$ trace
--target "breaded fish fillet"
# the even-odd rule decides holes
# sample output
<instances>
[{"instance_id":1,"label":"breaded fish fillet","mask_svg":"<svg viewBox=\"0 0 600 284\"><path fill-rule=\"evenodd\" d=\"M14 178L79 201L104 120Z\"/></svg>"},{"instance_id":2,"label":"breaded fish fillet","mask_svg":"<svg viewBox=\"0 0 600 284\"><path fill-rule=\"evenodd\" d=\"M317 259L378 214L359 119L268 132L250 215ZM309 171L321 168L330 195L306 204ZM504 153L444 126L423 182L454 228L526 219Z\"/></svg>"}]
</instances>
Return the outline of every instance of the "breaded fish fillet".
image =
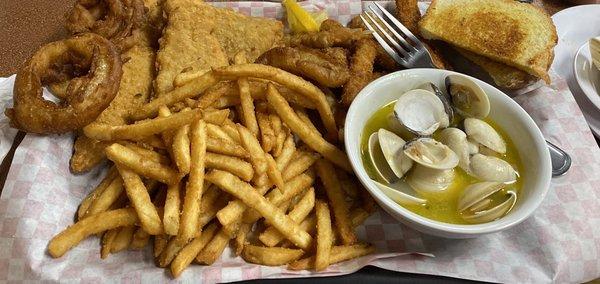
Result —
<instances>
[{"instance_id":1,"label":"breaded fish fillet","mask_svg":"<svg viewBox=\"0 0 600 284\"><path fill-rule=\"evenodd\" d=\"M202 73L209 70L213 67L228 65L239 51L244 51L249 62L253 62L258 56L280 43L283 33L283 26L281 22L272 19L249 17L229 9L217 8L198 0L166 0L163 5L164 11L168 22L160 42L160 49L157 56L157 65L158 73L155 85L155 90L158 95L170 91L173 87L173 82L176 76L183 72Z\"/></svg>"},{"instance_id":2,"label":"breaded fish fillet","mask_svg":"<svg viewBox=\"0 0 600 284\"><path fill-rule=\"evenodd\" d=\"M152 48L144 45L137 45L124 52L122 56L124 63L122 67L123 72L118 93L110 104L99 116L94 123L101 123L113 125L121 125L127 123L126 119L130 113L146 103L152 92L152 83L154 76L154 67L155 53ZM73 155L70 162L72 172L79 173L90 170L104 159L104 149L110 142L102 142L91 139L81 134L75 142Z\"/></svg>"}]
</instances>

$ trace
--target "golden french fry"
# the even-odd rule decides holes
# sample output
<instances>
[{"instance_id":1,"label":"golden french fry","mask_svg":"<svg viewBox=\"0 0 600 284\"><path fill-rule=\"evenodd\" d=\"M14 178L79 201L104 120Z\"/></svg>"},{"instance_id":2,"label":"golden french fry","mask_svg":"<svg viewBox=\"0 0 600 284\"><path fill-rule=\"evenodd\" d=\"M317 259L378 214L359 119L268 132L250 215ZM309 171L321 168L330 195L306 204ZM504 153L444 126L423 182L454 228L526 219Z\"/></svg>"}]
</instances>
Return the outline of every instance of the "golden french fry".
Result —
<instances>
[{"instance_id":1,"label":"golden french fry","mask_svg":"<svg viewBox=\"0 0 600 284\"><path fill-rule=\"evenodd\" d=\"M192 162L185 195L184 200L179 233L178 237L184 244L196 236L199 227L198 223L200 212L200 204L203 191L206 153L206 139L207 135L205 121L199 120L193 123L190 128L191 144L191 154Z\"/></svg>"},{"instance_id":2,"label":"golden french fry","mask_svg":"<svg viewBox=\"0 0 600 284\"><path fill-rule=\"evenodd\" d=\"M272 183L280 190L285 190L285 185L284 180L275 160L274 159L269 153L265 154L265 158L267 163L267 174Z\"/></svg>"},{"instance_id":3,"label":"golden french fry","mask_svg":"<svg viewBox=\"0 0 600 284\"><path fill-rule=\"evenodd\" d=\"M291 162L286 166L282 173L283 180L288 180L304 172L314 164L321 157L317 154L312 152L297 151L298 154L293 158Z\"/></svg>"},{"instance_id":4,"label":"golden french fry","mask_svg":"<svg viewBox=\"0 0 600 284\"><path fill-rule=\"evenodd\" d=\"M203 112L203 116L202 119L207 123L209 123L221 126L228 118L230 114L230 110L228 109L221 109L217 110L213 109L207 109Z\"/></svg>"},{"instance_id":5,"label":"golden french fry","mask_svg":"<svg viewBox=\"0 0 600 284\"><path fill-rule=\"evenodd\" d=\"M277 166L280 171L283 171L290 161L292 157L296 150L295 141L294 143L293 135L287 135L286 139L282 145L282 149L276 157ZM275 152L274 150L274 154L275 156Z\"/></svg>"},{"instance_id":6,"label":"golden french fry","mask_svg":"<svg viewBox=\"0 0 600 284\"><path fill-rule=\"evenodd\" d=\"M118 233L120 228L116 228L107 231L103 234L101 244L101 259L106 259L110 254L112 244Z\"/></svg>"},{"instance_id":7,"label":"golden french fry","mask_svg":"<svg viewBox=\"0 0 600 284\"><path fill-rule=\"evenodd\" d=\"M304 110L296 108L295 111L296 115L309 127L311 131L315 132L320 134L319 130L318 130Z\"/></svg>"},{"instance_id":8,"label":"golden french fry","mask_svg":"<svg viewBox=\"0 0 600 284\"><path fill-rule=\"evenodd\" d=\"M109 209L117 200L124 190L123 181L121 177L117 175L111 182L107 187L97 198L93 200L89 207L87 211L80 219L86 218L88 216L103 212Z\"/></svg>"},{"instance_id":9,"label":"golden french fry","mask_svg":"<svg viewBox=\"0 0 600 284\"><path fill-rule=\"evenodd\" d=\"M133 237L134 232L136 227L134 226L126 226L118 229L118 232L116 236L112 242L110 252L112 254L116 253L128 248L129 247Z\"/></svg>"},{"instance_id":10,"label":"golden french fry","mask_svg":"<svg viewBox=\"0 0 600 284\"><path fill-rule=\"evenodd\" d=\"M159 107L163 105L170 106L186 99L196 97L210 87L216 84L220 79L212 73L214 72L208 72L198 78L165 94L159 97L157 97L148 103L144 105L137 111L133 113L132 118L135 120L139 120L154 116L157 114Z\"/></svg>"},{"instance_id":11,"label":"golden french fry","mask_svg":"<svg viewBox=\"0 0 600 284\"><path fill-rule=\"evenodd\" d=\"M182 240L179 236L175 236L170 238L167 244L163 250L158 258L157 263L158 267L167 267L183 247L187 244L187 240Z\"/></svg>"},{"instance_id":12,"label":"golden french fry","mask_svg":"<svg viewBox=\"0 0 600 284\"><path fill-rule=\"evenodd\" d=\"M322 155L327 159L348 172L352 172L352 169L346 154L325 140L325 139L309 129L303 121L295 114L293 110L285 100L272 85L269 85L267 95L268 101L271 106L275 110L290 129L295 133L311 148Z\"/></svg>"},{"instance_id":13,"label":"golden french fry","mask_svg":"<svg viewBox=\"0 0 600 284\"><path fill-rule=\"evenodd\" d=\"M172 145L173 135L174 137L175 132L172 130L166 130L161 133L161 137L165 145ZM161 118L167 117L172 115L172 113L167 106L164 105L159 107L158 112L158 117Z\"/></svg>"},{"instance_id":14,"label":"golden french fry","mask_svg":"<svg viewBox=\"0 0 600 284\"><path fill-rule=\"evenodd\" d=\"M274 144L273 155L277 157L278 156L280 155L286 138L289 135L284 130L284 126L282 125L281 118L276 114L270 114L269 119L272 125L274 133L274 138L275 142Z\"/></svg>"},{"instance_id":15,"label":"golden french fry","mask_svg":"<svg viewBox=\"0 0 600 284\"><path fill-rule=\"evenodd\" d=\"M212 153L206 153L206 167L209 168L227 171L233 173L241 178L246 181L250 181L254 175L254 171L252 165L238 158L229 156Z\"/></svg>"},{"instance_id":16,"label":"golden french fry","mask_svg":"<svg viewBox=\"0 0 600 284\"><path fill-rule=\"evenodd\" d=\"M338 171L337 174L342 188L347 195L353 199L357 199L359 190L357 184L359 183L356 179L352 177L347 173L343 171Z\"/></svg>"},{"instance_id":17,"label":"golden french fry","mask_svg":"<svg viewBox=\"0 0 600 284\"><path fill-rule=\"evenodd\" d=\"M332 111L324 93L317 87L302 78L280 69L269 66L257 64L245 64L239 65L220 67L214 70L215 74L230 78L249 77L267 79L280 84L310 99L315 105L327 130L328 136L333 142L338 139L337 128Z\"/></svg>"},{"instance_id":18,"label":"golden french fry","mask_svg":"<svg viewBox=\"0 0 600 284\"><path fill-rule=\"evenodd\" d=\"M163 221L164 230L165 234L170 235L177 235L178 233L180 220L181 192L182 183L180 183L169 185L166 192L166 197L164 206Z\"/></svg>"},{"instance_id":19,"label":"golden french fry","mask_svg":"<svg viewBox=\"0 0 600 284\"><path fill-rule=\"evenodd\" d=\"M300 249L293 249L277 247L263 247L252 245L245 245L242 254L242 258L246 261L252 263L263 265L272 266L278 266L287 264L300 258L304 253L304 251Z\"/></svg>"},{"instance_id":20,"label":"golden french fry","mask_svg":"<svg viewBox=\"0 0 600 284\"><path fill-rule=\"evenodd\" d=\"M228 235L221 229L213 237L210 241L200 252L196 257L196 261L201 264L211 265L220 257L223 251L227 245L230 239L229 235Z\"/></svg>"},{"instance_id":21,"label":"golden french fry","mask_svg":"<svg viewBox=\"0 0 600 284\"><path fill-rule=\"evenodd\" d=\"M246 244L246 241L247 235L251 229L253 224L243 223L242 223L239 228L236 235L235 240L234 238L235 244L234 242L235 253L238 257L241 254Z\"/></svg>"},{"instance_id":22,"label":"golden french fry","mask_svg":"<svg viewBox=\"0 0 600 284\"><path fill-rule=\"evenodd\" d=\"M136 140L166 131L170 129L174 129L190 123L195 120L202 118L202 110L198 109L188 111L184 111L165 117L160 117L148 120L144 120L130 125L117 125L117 126L105 124L95 123L90 124L83 128L85 135L93 139L104 141L125 140Z\"/></svg>"},{"instance_id":23,"label":"golden french fry","mask_svg":"<svg viewBox=\"0 0 600 284\"><path fill-rule=\"evenodd\" d=\"M208 123L206 127L207 127L207 132L210 137L228 141L232 143L236 143L236 141L226 132L220 127L216 125Z\"/></svg>"},{"instance_id":24,"label":"golden french fry","mask_svg":"<svg viewBox=\"0 0 600 284\"><path fill-rule=\"evenodd\" d=\"M138 220L137 214L133 208L124 208L103 212L89 216L73 224L51 239L48 245L48 251L52 257L57 258L65 254L67 251L87 237L91 235L119 227L134 225Z\"/></svg>"},{"instance_id":25,"label":"golden french fry","mask_svg":"<svg viewBox=\"0 0 600 284\"><path fill-rule=\"evenodd\" d=\"M241 140L244 147L248 152L250 157L250 161L253 166L256 175L261 175L266 172L268 166L266 159L265 154L259 142L255 136L250 132L250 130L239 124L236 124L237 128L240 135Z\"/></svg>"},{"instance_id":26,"label":"golden french fry","mask_svg":"<svg viewBox=\"0 0 600 284\"><path fill-rule=\"evenodd\" d=\"M167 245L169 240L169 236L165 234L160 234L162 235L158 235L154 236L153 249L153 254L155 258L159 257L164 250Z\"/></svg>"},{"instance_id":27,"label":"golden french fry","mask_svg":"<svg viewBox=\"0 0 600 284\"><path fill-rule=\"evenodd\" d=\"M279 206L286 201L291 199L305 190L311 186L314 180L312 176L306 174L302 174L286 182L286 191L275 190L271 190L266 196L267 200L275 206ZM260 219L261 215L257 211L251 210L244 215L244 223L253 223Z\"/></svg>"},{"instance_id":28,"label":"golden french fry","mask_svg":"<svg viewBox=\"0 0 600 284\"><path fill-rule=\"evenodd\" d=\"M261 215L290 240L296 245L301 248L306 249L311 245L312 238L309 234L302 230L287 216L261 195L254 190L251 185L242 181L237 177L227 172L215 170L206 176L207 180L216 185L223 190L243 201L245 205L257 210Z\"/></svg>"},{"instance_id":29,"label":"golden french fry","mask_svg":"<svg viewBox=\"0 0 600 284\"><path fill-rule=\"evenodd\" d=\"M165 145L164 141L159 136L155 135L151 135L137 140L137 142L141 144L152 148L159 149L164 149L168 148Z\"/></svg>"},{"instance_id":30,"label":"golden french fry","mask_svg":"<svg viewBox=\"0 0 600 284\"><path fill-rule=\"evenodd\" d=\"M133 235L133 237L130 246L131 249L141 249L145 247L148 243L151 235L146 232L140 227L138 227Z\"/></svg>"},{"instance_id":31,"label":"golden french fry","mask_svg":"<svg viewBox=\"0 0 600 284\"><path fill-rule=\"evenodd\" d=\"M248 153L246 149L231 140L227 140L219 138L211 137L209 136L207 139L207 151L213 153L227 155L235 157L244 158L249 157Z\"/></svg>"},{"instance_id":32,"label":"golden french fry","mask_svg":"<svg viewBox=\"0 0 600 284\"><path fill-rule=\"evenodd\" d=\"M170 270L171 268L171 273L174 277L178 277L181 273L194 259L198 254L206 245L213 237L218 228L218 226L214 223L213 223L202 230L201 235L193 240L182 249L178 253L171 263Z\"/></svg>"},{"instance_id":33,"label":"golden french fry","mask_svg":"<svg viewBox=\"0 0 600 284\"><path fill-rule=\"evenodd\" d=\"M147 190L138 174L121 165L117 164L117 168L123 180L125 186L125 190L131 203L139 217L142 228L148 233L152 235L157 235L163 233L162 223L157 210L151 200Z\"/></svg>"},{"instance_id":34,"label":"golden french fry","mask_svg":"<svg viewBox=\"0 0 600 284\"><path fill-rule=\"evenodd\" d=\"M130 149L117 143L115 143L105 148L106 155L111 160L116 163L124 166L136 173L149 178L154 179L166 184L173 184L178 182L180 178L179 174L175 171L167 166L161 164L147 159L133 150Z\"/></svg>"},{"instance_id":35,"label":"golden french fry","mask_svg":"<svg viewBox=\"0 0 600 284\"><path fill-rule=\"evenodd\" d=\"M230 202L226 206L217 212L216 216L218 220L225 228L230 226L239 220L244 212L248 208L242 201L238 200L234 200ZM260 186L255 189L259 194L264 195L270 188L270 186ZM231 232L231 229L226 229L227 233ZM245 222L248 223L253 223L251 222Z\"/></svg>"},{"instance_id":36,"label":"golden french fry","mask_svg":"<svg viewBox=\"0 0 600 284\"><path fill-rule=\"evenodd\" d=\"M199 222L198 226L201 227L209 223L216 215L216 213L224 207L225 207L228 201L226 197L222 195L220 190L215 186L211 184L206 190L202 197L200 208L200 212Z\"/></svg>"},{"instance_id":37,"label":"golden french fry","mask_svg":"<svg viewBox=\"0 0 600 284\"><path fill-rule=\"evenodd\" d=\"M316 166L317 173L323 184L328 198L330 200L335 221L336 227L344 244L349 245L356 242L356 236L353 231L351 225L348 205L346 202L344 194L336 174L335 169L332 164L322 158L321 160L317 161Z\"/></svg>"},{"instance_id":38,"label":"golden french fry","mask_svg":"<svg viewBox=\"0 0 600 284\"><path fill-rule=\"evenodd\" d=\"M333 264L349 260L363 256L375 252L375 247L371 245L367 244L355 244L357 245L343 246L333 246L331 250L329 262ZM311 257L306 258L290 263L287 268L291 270L307 270L315 267L314 266L315 259L312 255Z\"/></svg>"},{"instance_id":39,"label":"golden french fry","mask_svg":"<svg viewBox=\"0 0 600 284\"><path fill-rule=\"evenodd\" d=\"M224 81L220 82L207 90L203 95L198 98L197 103L197 107L203 109L208 107L212 105L220 98L228 94L232 94L239 98L237 95L237 83L234 81Z\"/></svg>"},{"instance_id":40,"label":"golden french fry","mask_svg":"<svg viewBox=\"0 0 600 284\"><path fill-rule=\"evenodd\" d=\"M124 142L118 143L120 144L127 147L147 159L151 161L159 163L165 165L170 165L171 161L168 157L153 150L148 149L127 141L122 141Z\"/></svg>"},{"instance_id":41,"label":"golden french fry","mask_svg":"<svg viewBox=\"0 0 600 284\"><path fill-rule=\"evenodd\" d=\"M315 265L315 269L318 271L324 270L329 265L330 253L333 242L333 234L331 224L331 218L329 208L326 202L321 201L317 201L315 205L316 210L317 226L316 246Z\"/></svg>"},{"instance_id":42,"label":"golden french fry","mask_svg":"<svg viewBox=\"0 0 600 284\"><path fill-rule=\"evenodd\" d=\"M96 187L93 191L89 193L79 206L77 213L77 219L82 219L86 214L90 208L91 204L96 200L118 175L117 170L116 172L116 167L112 166L102 181Z\"/></svg>"},{"instance_id":43,"label":"golden french fry","mask_svg":"<svg viewBox=\"0 0 600 284\"><path fill-rule=\"evenodd\" d=\"M313 188L310 188L304 195L300 200L288 214L291 219L298 224L307 217L312 210L314 206L315 202L315 193ZM270 247L275 246L285 238L273 227L268 227L263 233L259 235L259 240L267 246Z\"/></svg>"},{"instance_id":44,"label":"golden french fry","mask_svg":"<svg viewBox=\"0 0 600 284\"><path fill-rule=\"evenodd\" d=\"M275 140L275 136L269 117L269 115L262 112L258 112L256 113L258 125L260 130L261 145L264 151L268 153L272 150Z\"/></svg>"},{"instance_id":45,"label":"golden french fry","mask_svg":"<svg viewBox=\"0 0 600 284\"><path fill-rule=\"evenodd\" d=\"M180 173L185 174L189 173L190 169L191 158L190 153L190 142L188 134L189 134L189 125L184 125L177 130L173 138L172 147L172 153L175 164L179 170Z\"/></svg>"},{"instance_id":46,"label":"golden french fry","mask_svg":"<svg viewBox=\"0 0 600 284\"><path fill-rule=\"evenodd\" d=\"M352 228L355 228L361 225L371 214L365 210L361 208L354 208L352 211L351 216L350 216Z\"/></svg>"},{"instance_id":47,"label":"golden french fry","mask_svg":"<svg viewBox=\"0 0 600 284\"><path fill-rule=\"evenodd\" d=\"M243 123L254 136L258 136L258 124L254 108L254 104L250 93L248 79L246 78L239 78L238 81L238 85L240 97L241 107L241 119Z\"/></svg>"},{"instance_id":48,"label":"golden french fry","mask_svg":"<svg viewBox=\"0 0 600 284\"><path fill-rule=\"evenodd\" d=\"M229 137L233 139L236 143L241 144L241 139L235 123L229 119L225 121L222 126L223 131L227 133L229 136Z\"/></svg>"},{"instance_id":49,"label":"golden french fry","mask_svg":"<svg viewBox=\"0 0 600 284\"><path fill-rule=\"evenodd\" d=\"M176 75L174 79L173 84L175 87L179 87L184 85L200 77L206 73L211 71L209 70L211 69L203 69L201 70L194 70L186 72L182 72Z\"/></svg>"}]
</instances>

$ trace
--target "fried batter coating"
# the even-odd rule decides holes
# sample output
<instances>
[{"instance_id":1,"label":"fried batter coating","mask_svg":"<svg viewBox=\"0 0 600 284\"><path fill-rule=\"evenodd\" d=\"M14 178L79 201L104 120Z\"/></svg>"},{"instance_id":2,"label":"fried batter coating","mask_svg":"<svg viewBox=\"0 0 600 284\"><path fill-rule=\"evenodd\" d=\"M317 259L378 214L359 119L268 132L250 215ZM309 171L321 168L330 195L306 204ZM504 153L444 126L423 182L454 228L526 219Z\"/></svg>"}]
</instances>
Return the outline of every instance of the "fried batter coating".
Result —
<instances>
[{"instance_id":1,"label":"fried batter coating","mask_svg":"<svg viewBox=\"0 0 600 284\"><path fill-rule=\"evenodd\" d=\"M419 34L418 23L421 17L421 15L418 7L417 0L396 0L396 16L402 24L410 30L415 35Z\"/></svg>"},{"instance_id":2,"label":"fried batter coating","mask_svg":"<svg viewBox=\"0 0 600 284\"><path fill-rule=\"evenodd\" d=\"M343 29L325 30L317 32L303 33L296 34L286 37L286 41L287 45L295 47L299 46L303 46L315 48L342 47L349 47L356 41L361 39L370 38L370 34L361 29L357 29L341 28Z\"/></svg>"},{"instance_id":3,"label":"fried batter coating","mask_svg":"<svg viewBox=\"0 0 600 284\"><path fill-rule=\"evenodd\" d=\"M257 59L256 63L274 66L303 77L309 78L326 87L339 87L346 83L349 77L349 73L347 65L338 63L340 59L330 57L325 53L318 50L306 48L278 47L270 50Z\"/></svg>"},{"instance_id":4,"label":"fried batter coating","mask_svg":"<svg viewBox=\"0 0 600 284\"><path fill-rule=\"evenodd\" d=\"M378 44L377 49L376 66L384 70L389 71L396 71L400 69L399 64L384 50L382 46ZM353 17L348 24L348 28L358 28L366 30L367 29L359 15Z\"/></svg>"},{"instance_id":5,"label":"fried batter coating","mask_svg":"<svg viewBox=\"0 0 600 284\"><path fill-rule=\"evenodd\" d=\"M372 39L365 39L357 42L356 49L351 59L350 72L350 79L343 88L343 92L341 100L342 104L349 106L360 90L365 87L368 83L372 81L373 73L373 67L375 59L377 55L377 48L378 44Z\"/></svg>"}]
</instances>

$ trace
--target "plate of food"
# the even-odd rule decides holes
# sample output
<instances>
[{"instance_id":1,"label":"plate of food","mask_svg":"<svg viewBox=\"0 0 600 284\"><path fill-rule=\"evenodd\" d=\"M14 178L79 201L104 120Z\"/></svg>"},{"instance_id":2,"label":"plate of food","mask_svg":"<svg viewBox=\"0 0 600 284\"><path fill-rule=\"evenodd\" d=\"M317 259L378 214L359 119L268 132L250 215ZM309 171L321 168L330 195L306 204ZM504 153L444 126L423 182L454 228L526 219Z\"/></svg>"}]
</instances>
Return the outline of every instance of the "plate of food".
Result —
<instances>
[{"instance_id":1,"label":"plate of food","mask_svg":"<svg viewBox=\"0 0 600 284\"><path fill-rule=\"evenodd\" d=\"M572 7L561 11L552 16L553 21L556 27L559 36L559 40L555 50L555 60L550 68L566 80L593 133L597 136L600 136L600 112L594 104L588 98L579 86L575 77L573 66L575 55L580 47L592 38L600 36L600 32L595 27L600 24L600 20L597 16L600 11L600 5L584 5ZM573 19L578 19L578 21L573 21Z\"/></svg>"},{"instance_id":2,"label":"plate of food","mask_svg":"<svg viewBox=\"0 0 600 284\"><path fill-rule=\"evenodd\" d=\"M599 112L600 110L600 42L600 38L593 38L581 46L576 53L573 64L573 68L576 81L583 92L594 105ZM592 51L594 51L594 55L592 55Z\"/></svg>"}]
</instances>

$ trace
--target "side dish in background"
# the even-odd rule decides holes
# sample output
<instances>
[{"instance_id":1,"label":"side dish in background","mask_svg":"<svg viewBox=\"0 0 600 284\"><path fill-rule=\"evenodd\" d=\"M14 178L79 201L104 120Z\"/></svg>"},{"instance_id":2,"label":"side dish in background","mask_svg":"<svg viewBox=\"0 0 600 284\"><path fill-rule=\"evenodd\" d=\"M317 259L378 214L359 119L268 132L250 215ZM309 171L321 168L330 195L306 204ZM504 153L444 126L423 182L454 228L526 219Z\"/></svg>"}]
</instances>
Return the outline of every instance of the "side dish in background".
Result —
<instances>
[{"instance_id":1,"label":"side dish in background","mask_svg":"<svg viewBox=\"0 0 600 284\"><path fill-rule=\"evenodd\" d=\"M600 37L596 37L589 40L589 48L594 66L598 69L600 70Z\"/></svg>"},{"instance_id":2,"label":"side dish in background","mask_svg":"<svg viewBox=\"0 0 600 284\"><path fill-rule=\"evenodd\" d=\"M415 213L434 220L457 224L484 223L500 218L509 212L516 202L521 189L520 158L510 139L487 117L490 111L490 105L487 95L476 83L462 75L448 75L442 91L432 83L426 83L401 95L398 100L385 106L374 114L364 127L361 140L361 150L363 162L370 176L385 194L398 203Z\"/></svg>"},{"instance_id":3,"label":"side dish in background","mask_svg":"<svg viewBox=\"0 0 600 284\"><path fill-rule=\"evenodd\" d=\"M514 89L523 88L539 78L549 83L548 71L553 59L553 48L556 44L558 39L556 31L551 19L544 11L530 4L504 0L434 0L419 23L421 35L426 39L441 40L456 48L464 56L478 65L491 76L497 86L503 88Z\"/></svg>"}]
</instances>

